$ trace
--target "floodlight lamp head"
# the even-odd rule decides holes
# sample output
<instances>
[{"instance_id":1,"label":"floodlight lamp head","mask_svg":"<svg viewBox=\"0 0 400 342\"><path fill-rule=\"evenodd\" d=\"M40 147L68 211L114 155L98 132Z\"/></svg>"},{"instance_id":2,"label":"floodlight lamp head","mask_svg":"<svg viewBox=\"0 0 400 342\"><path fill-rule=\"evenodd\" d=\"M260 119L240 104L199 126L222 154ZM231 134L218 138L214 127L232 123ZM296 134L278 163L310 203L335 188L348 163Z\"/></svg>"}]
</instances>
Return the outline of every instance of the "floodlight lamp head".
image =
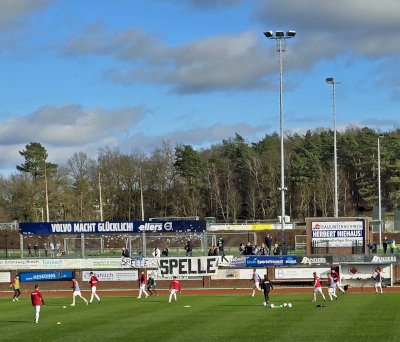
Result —
<instances>
[{"instance_id":1,"label":"floodlight lamp head","mask_svg":"<svg viewBox=\"0 0 400 342\"><path fill-rule=\"evenodd\" d=\"M284 36L284 32L282 31L276 31L275 36L278 38L283 38Z\"/></svg>"},{"instance_id":2,"label":"floodlight lamp head","mask_svg":"<svg viewBox=\"0 0 400 342\"><path fill-rule=\"evenodd\" d=\"M327 77L325 80L327 84L334 84L335 82L333 77Z\"/></svg>"},{"instance_id":3,"label":"floodlight lamp head","mask_svg":"<svg viewBox=\"0 0 400 342\"><path fill-rule=\"evenodd\" d=\"M272 38L273 36L273 32L271 31L268 31L264 32L264 35L268 38Z\"/></svg>"},{"instance_id":4,"label":"floodlight lamp head","mask_svg":"<svg viewBox=\"0 0 400 342\"><path fill-rule=\"evenodd\" d=\"M296 31L292 30L288 30L286 33L286 36L291 38L295 36L296 35Z\"/></svg>"}]
</instances>

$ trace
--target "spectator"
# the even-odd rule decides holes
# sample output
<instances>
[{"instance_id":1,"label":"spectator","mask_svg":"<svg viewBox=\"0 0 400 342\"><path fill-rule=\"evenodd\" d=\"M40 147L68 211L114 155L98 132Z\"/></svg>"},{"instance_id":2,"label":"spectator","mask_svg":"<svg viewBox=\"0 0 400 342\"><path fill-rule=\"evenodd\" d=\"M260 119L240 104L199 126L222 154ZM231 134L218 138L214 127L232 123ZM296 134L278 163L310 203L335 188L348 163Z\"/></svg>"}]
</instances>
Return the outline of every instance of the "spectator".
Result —
<instances>
[{"instance_id":1,"label":"spectator","mask_svg":"<svg viewBox=\"0 0 400 342\"><path fill-rule=\"evenodd\" d=\"M185 247L186 252L186 256L190 256L191 258L192 254L192 246L191 239L189 238L186 243L184 249Z\"/></svg>"},{"instance_id":2,"label":"spectator","mask_svg":"<svg viewBox=\"0 0 400 342\"><path fill-rule=\"evenodd\" d=\"M162 256L168 257L169 253L168 247L165 247L162 251Z\"/></svg>"},{"instance_id":3,"label":"spectator","mask_svg":"<svg viewBox=\"0 0 400 342\"><path fill-rule=\"evenodd\" d=\"M34 245L34 255L37 256L38 256L39 252L38 243L37 241Z\"/></svg>"},{"instance_id":4,"label":"spectator","mask_svg":"<svg viewBox=\"0 0 400 342\"><path fill-rule=\"evenodd\" d=\"M252 255L253 249L253 248L250 242L247 242L246 247L245 245L244 255Z\"/></svg>"},{"instance_id":5,"label":"spectator","mask_svg":"<svg viewBox=\"0 0 400 342\"><path fill-rule=\"evenodd\" d=\"M221 261L222 263L225 259L226 262L230 262L226 259L224 249L224 240L221 236L217 241L218 253L221 257Z\"/></svg>"},{"instance_id":6,"label":"spectator","mask_svg":"<svg viewBox=\"0 0 400 342\"><path fill-rule=\"evenodd\" d=\"M152 253L153 257L157 257L156 258L161 256L161 253L158 247L155 247Z\"/></svg>"},{"instance_id":7,"label":"spectator","mask_svg":"<svg viewBox=\"0 0 400 342\"><path fill-rule=\"evenodd\" d=\"M244 255L245 249L245 245L242 243L240 243L239 249L240 255Z\"/></svg>"},{"instance_id":8,"label":"spectator","mask_svg":"<svg viewBox=\"0 0 400 342\"><path fill-rule=\"evenodd\" d=\"M209 249L208 254L208 256L216 256L218 255L217 250L215 246L213 246Z\"/></svg>"},{"instance_id":9,"label":"spectator","mask_svg":"<svg viewBox=\"0 0 400 342\"><path fill-rule=\"evenodd\" d=\"M51 242L50 245L50 249L51 257L54 257L55 255L55 247L53 242Z\"/></svg>"},{"instance_id":10,"label":"spectator","mask_svg":"<svg viewBox=\"0 0 400 342\"><path fill-rule=\"evenodd\" d=\"M264 243L263 242L259 250L259 255L267 255L267 251L266 247Z\"/></svg>"},{"instance_id":11,"label":"spectator","mask_svg":"<svg viewBox=\"0 0 400 342\"><path fill-rule=\"evenodd\" d=\"M273 250L273 254L276 255L280 255L281 253L281 252L280 248L278 244L275 244Z\"/></svg>"},{"instance_id":12,"label":"spectator","mask_svg":"<svg viewBox=\"0 0 400 342\"><path fill-rule=\"evenodd\" d=\"M28 251L28 256L33 256L32 253L31 249L32 250L31 244L29 243L27 247Z\"/></svg>"},{"instance_id":13,"label":"spectator","mask_svg":"<svg viewBox=\"0 0 400 342\"><path fill-rule=\"evenodd\" d=\"M394 254L396 249L396 244L394 239L390 240L390 250L391 254Z\"/></svg>"},{"instance_id":14,"label":"spectator","mask_svg":"<svg viewBox=\"0 0 400 342\"><path fill-rule=\"evenodd\" d=\"M46 241L43 245L45 256L46 258L48 255L48 247Z\"/></svg>"},{"instance_id":15,"label":"spectator","mask_svg":"<svg viewBox=\"0 0 400 342\"><path fill-rule=\"evenodd\" d=\"M254 245L253 247L252 254L254 255L258 255L259 249L257 245Z\"/></svg>"},{"instance_id":16,"label":"spectator","mask_svg":"<svg viewBox=\"0 0 400 342\"><path fill-rule=\"evenodd\" d=\"M387 237L384 237L383 244L382 242L383 249L383 253L386 254L388 245L388 241Z\"/></svg>"},{"instance_id":17,"label":"spectator","mask_svg":"<svg viewBox=\"0 0 400 342\"><path fill-rule=\"evenodd\" d=\"M129 256L129 252L127 248L126 247L122 247L122 249L121 256L124 257L128 258Z\"/></svg>"},{"instance_id":18,"label":"spectator","mask_svg":"<svg viewBox=\"0 0 400 342\"><path fill-rule=\"evenodd\" d=\"M266 254L270 255L272 244L272 237L268 234L267 234L264 240L266 248L268 249L268 253Z\"/></svg>"}]
</instances>

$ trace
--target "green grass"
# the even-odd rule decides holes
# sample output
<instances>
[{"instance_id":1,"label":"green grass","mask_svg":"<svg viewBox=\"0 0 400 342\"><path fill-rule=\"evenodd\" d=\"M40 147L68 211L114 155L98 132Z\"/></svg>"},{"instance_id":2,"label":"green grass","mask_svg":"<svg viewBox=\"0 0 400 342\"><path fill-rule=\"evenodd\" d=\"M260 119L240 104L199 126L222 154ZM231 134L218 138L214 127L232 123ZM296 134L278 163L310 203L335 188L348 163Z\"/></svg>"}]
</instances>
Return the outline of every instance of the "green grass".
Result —
<instances>
[{"instance_id":1,"label":"green grass","mask_svg":"<svg viewBox=\"0 0 400 342\"><path fill-rule=\"evenodd\" d=\"M160 342L175 341L254 341L258 340L279 341L396 341L400 338L399 311L400 293L385 293L381 295L370 293L349 293L339 296L339 301L311 303L311 294L271 294L271 302L278 305L284 302L292 302L293 308L266 308L262 306L263 299L260 293L255 299L248 295L191 296L182 294L178 298L178 302L168 303L166 295L138 300L134 296L120 297L103 297L101 302L86 306L78 297L76 307L70 307L71 298L48 297L44 294L47 306L42 307L39 325L33 323L33 309L27 297L21 298L20 302L13 302L8 298L0 298L0 341L9 341L154 341ZM319 308L315 305L322 304L326 307Z\"/></svg>"}]
</instances>

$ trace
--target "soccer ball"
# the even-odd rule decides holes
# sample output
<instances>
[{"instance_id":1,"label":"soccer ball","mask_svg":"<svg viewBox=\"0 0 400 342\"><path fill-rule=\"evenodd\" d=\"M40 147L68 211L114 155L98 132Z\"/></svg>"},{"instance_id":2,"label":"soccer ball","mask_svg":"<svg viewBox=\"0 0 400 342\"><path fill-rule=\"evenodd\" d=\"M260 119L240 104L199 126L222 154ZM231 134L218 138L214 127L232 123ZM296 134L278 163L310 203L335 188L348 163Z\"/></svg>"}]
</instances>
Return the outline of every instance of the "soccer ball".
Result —
<instances>
[{"instance_id":1,"label":"soccer ball","mask_svg":"<svg viewBox=\"0 0 400 342\"><path fill-rule=\"evenodd\" d=\"M291 308L292 306L292 304L290 303L288 303L288 307Z\"/></svg>"},{"instance_id":2,"label":"soccer ball","mask_svg":"<svg viewBox=\"0 0 400 342\"><path fill-rule=\"evenodd\" d=\"M287 307L288 305L289 304L285 303L284 302L283 307Z\"/></svg>"},{"instance_id":3,"label":"soccer ball","mask_svg":"<svg viewBox=\"0 0 400 342\"><path fill-rule=\"evenodd\" d=\"M270 304L270 307L273 308L276 306L274 304Z\"/></svg>"}]
</instances>

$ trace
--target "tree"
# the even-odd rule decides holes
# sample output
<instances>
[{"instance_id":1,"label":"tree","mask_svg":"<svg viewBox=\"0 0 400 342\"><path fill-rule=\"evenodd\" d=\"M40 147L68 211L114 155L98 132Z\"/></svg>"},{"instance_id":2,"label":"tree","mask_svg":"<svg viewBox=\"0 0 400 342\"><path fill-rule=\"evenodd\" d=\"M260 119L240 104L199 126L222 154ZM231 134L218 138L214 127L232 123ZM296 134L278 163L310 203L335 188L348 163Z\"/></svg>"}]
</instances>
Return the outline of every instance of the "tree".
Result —
<instances>
[{"instance_id":1,"label":"tree","mask_svg":"<svg viewBox=\"0 0 400 342\"><path fill-rule=\"evenodd\" d=\"M16 166L17 170L23 172L31 174L34 179L44 175L45 171L49 174L53 173L57 168L57 164L50 163L46 162L48 155L46 150L40 143L32 142L25 146L25 150L19 152L19 154L25 158L25 163Z\"/></svg>"},{"instance_id":2,"label":"tree","mask_svg":"<svg viewBox=\"0 0 400 342\"><path fill-rule=\"evenodd\" d=\"M67 160L66 170L72 182L72 188L75 195L75 202L73 206L75 212L79 213L79 220L85 220L85 217L90 217L94 206L93 195L93 187L90 181L90 173L94 166L95 162L88 157L85 153L80 152L78 153L74 153L72 157ZM65 209L66 203L62 203L63 217L65 217Z\"/></svg>"}]
</instances>

